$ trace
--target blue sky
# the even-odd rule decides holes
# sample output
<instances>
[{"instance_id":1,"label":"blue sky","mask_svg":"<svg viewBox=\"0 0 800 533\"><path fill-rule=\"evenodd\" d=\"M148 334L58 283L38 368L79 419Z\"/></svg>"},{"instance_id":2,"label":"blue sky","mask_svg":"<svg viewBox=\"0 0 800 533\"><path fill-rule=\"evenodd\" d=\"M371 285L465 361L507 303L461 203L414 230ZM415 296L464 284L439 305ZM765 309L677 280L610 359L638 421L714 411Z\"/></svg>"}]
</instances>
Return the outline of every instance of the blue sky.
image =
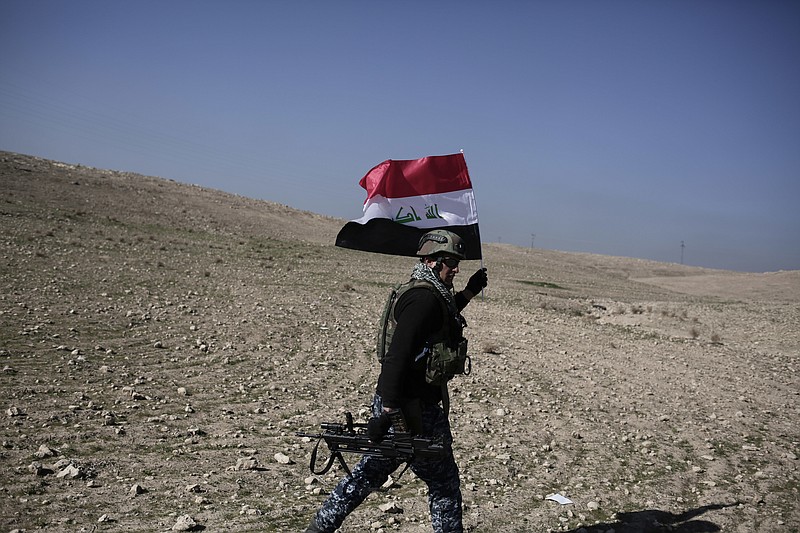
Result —
<instances>
[{"instance_id":1,"label":"blue sky","mask_svg":"<svg viewBox=\"0 0 800 533\"><path fill-rule=\"evenodd\" d=\"M748 271L800 270L800 2L776 1L541 1L537 2L239 1L106 1L0 0L0 149L104 168L131 171L193 183L346 219L359 218L365 195L357 181L378 162L464 151L475 190L483 241L680 262L682 241L685 264Z\"/></svg>"}]
</instances>

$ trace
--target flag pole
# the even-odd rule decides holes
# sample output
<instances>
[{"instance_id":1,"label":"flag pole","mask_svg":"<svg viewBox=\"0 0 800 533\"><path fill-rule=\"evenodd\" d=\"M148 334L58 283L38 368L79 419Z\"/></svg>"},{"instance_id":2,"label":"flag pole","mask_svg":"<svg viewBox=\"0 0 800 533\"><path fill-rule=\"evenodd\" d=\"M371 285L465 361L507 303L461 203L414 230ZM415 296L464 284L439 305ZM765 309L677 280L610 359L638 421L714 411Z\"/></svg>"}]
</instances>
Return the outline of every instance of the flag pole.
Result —
<instances>
[{"instance_id":1,"label":"flag pole","mask_svg":"<svg viewBox=\"0 0 800 533\"><path fill-rule=\"evenodd\" d=\"M484 270L484 262L482 248L482 241L480 241L480 249L481 253L480 264L480 268ZM481 290L481 299L485 301L485 290L483 287ZM464 156L464 148L460 148L460 153ZM477 215L477 200L475 199L475 210ZM474 184L473 187L473 200L475 197L474 192ZM464 163L466 166L466 158L464 157ZM472 181L470 177L470 182Z\"/></svg>"}]
</instances>

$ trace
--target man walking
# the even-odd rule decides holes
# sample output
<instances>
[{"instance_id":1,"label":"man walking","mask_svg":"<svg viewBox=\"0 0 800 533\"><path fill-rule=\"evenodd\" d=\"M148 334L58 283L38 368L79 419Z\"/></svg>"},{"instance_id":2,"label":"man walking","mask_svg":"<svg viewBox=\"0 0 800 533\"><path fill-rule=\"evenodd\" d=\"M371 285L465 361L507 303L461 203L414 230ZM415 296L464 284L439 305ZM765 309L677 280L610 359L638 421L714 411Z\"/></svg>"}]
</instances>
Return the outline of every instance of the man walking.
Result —
<instances>
[{"instance_id":1,"label":"man walking","mask_svg":"<svg viewBox=\"0 0 800 533\"><path fill-rule=\"evenodd\" d=\"M460 312L488 283L486 269L481 268L471 276L464 290L454 293L453 282L459 271L459 262L465 258L463 242L459 236L446 230L435 230L423 235L416 254L421 258L414 268L409 282L400 287L381 335L388 343L382 364L367 430L371 441L380 442L387 433L397 430L441 440L446 452L442 457L431 459L414 459L408 467L427 484L429 504L433 528L436 533L459 533L463 531L459 472L452 451L453 440L448 419L449 401L446 382L456 374L464 372L469 360L466 354L466 342L462 334L466 322ZM352 476L342 479L313 518L305 533L330 533L340 527L346 517L374 490L381 486L403 461L397 459L371 456L366 456L353 468Z\"/></svg>"}]
</instances>

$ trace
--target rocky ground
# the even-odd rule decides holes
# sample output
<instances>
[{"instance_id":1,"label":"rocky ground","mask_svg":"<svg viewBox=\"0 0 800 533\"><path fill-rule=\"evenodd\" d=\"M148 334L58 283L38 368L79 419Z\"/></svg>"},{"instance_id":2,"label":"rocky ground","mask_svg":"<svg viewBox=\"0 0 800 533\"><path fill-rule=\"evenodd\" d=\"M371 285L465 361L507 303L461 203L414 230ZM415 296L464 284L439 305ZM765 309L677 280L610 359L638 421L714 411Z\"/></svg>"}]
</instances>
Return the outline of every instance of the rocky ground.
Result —
<instances>
[{"instance_id":1,"label":"rocky ground","mask_svg":"<svg viewBox=\"0 0 800 533\"><path fill-rule=\"evenodd\" d=\"M3 393L0 463L0 528L5 531L300 531L343 472L311 477L307 467L312 444L294 435L326 421L342 421L346 410L363 419L378 374L373 349L378 315L389 287L407 278L414 260L338 249L331 244L343 221L167 180L76 166L5 152L0 153L0 382ZM464 492L466 528L472 532L787 532L800 530L798 453L800 402L800 272L744 274L638 260L484 244L491 287L466 309L474 373L454 380L452 418ZM408 471L392 488L373 494L348 520L341 531L430 531L424 485ZM546 498L553 493L571 499L567 505ZM467 275L480 265L472 261L461 268Z\"/></svg>"}]
</instances>

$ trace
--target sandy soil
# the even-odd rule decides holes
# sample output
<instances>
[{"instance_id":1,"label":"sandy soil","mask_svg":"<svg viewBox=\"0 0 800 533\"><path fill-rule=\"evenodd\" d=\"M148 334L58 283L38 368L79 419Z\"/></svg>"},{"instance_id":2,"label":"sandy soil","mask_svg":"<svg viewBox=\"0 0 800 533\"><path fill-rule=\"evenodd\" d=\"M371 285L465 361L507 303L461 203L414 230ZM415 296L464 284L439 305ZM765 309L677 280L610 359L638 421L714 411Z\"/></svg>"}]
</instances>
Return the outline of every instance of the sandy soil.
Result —
<instances>
[{"instance_id":1,"label":"sandy soil","mask_svg":"<svg viewBox=\"0 0 800 533\"><path fill-rule=\"evenodd\" d=\"M344 221L167 180L0 153L0 284L0 360L3 397L0 460L0 528L5 531L300 531L343 472L314 477L307 470L312 445L294 435L326 421L342 421L345 410L364 418L377 375L373 349L378 315L389 287L407 278L414 260L336 249L331 242ZM631 259L484 244L491 286L466 309L474 373L454 380L452 418L465 499L465 524L470 532L787 532L799 530L800 381L797 376L800 341L800 272L746 274ZM391 490L375 493L349 518L341 531L430 531L424 485L407 472ZM545 498L554 492L573 500L565 506ZM384 513L379 506L392 501L402 513ZM462 284L478 264L464 264Z\"/></svg>"}]
</instances>

